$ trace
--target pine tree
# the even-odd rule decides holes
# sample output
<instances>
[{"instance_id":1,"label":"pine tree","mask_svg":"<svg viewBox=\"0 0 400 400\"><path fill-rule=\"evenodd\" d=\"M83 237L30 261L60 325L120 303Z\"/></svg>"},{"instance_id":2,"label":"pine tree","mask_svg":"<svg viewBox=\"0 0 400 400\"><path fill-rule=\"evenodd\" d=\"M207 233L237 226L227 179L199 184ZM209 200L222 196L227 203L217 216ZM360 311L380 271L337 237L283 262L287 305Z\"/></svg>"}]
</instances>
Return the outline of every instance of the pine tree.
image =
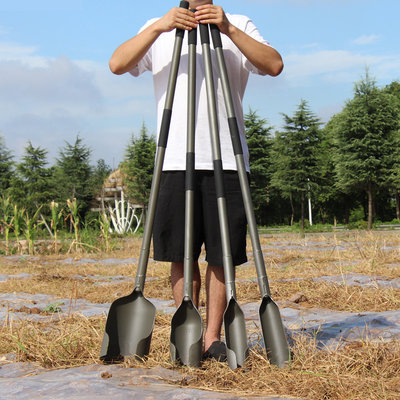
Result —
<instances>
[{"instance_id":1,"label":"pine tree","mask_svg":"<svg viewBox=\"0 0 400 400\"><path fill-rule=\"evenodd\" d=\"M14 165L12 153L7 149L4 138L0 135L0 191L3 195L11 184L11 180L13 172L13 165Z\"/></svg>"},{"instance_id":2,"label":"pine tree","mask_svg":"<svg viewBox=\"0 0 400 400\"><path fill-rule=\"evenodd\" d=\"M283 197L290 200L292 211L291 224L293 223L295 211L294 207L295 201L301 204L301 224L304 229L304 212L306 196L310 187L315 186L319 175L317 165L317 156L320 144L320 121L310 110L306 101L302 100L292 118L283 113L285 124L282 132L277 132L274 144L274 151L271 184L274 188L280 192Z\"/></svg>"},{"instance_id":3,"label":"pine tree","mask_svg":"<svg viewBox=\"0 0 400 400\"><path fill-rule=\"evenodd\" d=\"M271 134L272 126L266 126L266 119L261 119L255 111L250 110L244 117L245 127L245 133L250 155L250 186L255 214L258 224L266 224L271 217L270 208L270 197L269 192L270 178L271 156L272 142Z\"/></svg>"},{"instance_id":4,"label":"pine tree","mask_svg":"<svg viewBox=\"0 0 400 400\"><path fill-rule=\"evenodd\" d=\"M316 202L320 208L320 214L322 223L327 223L327 218L331 218L331 222L339 220L345 223L349 223L350 212L354 205L359 203L359 195L355 192L346 192L339 190L336 184L335 163L335 154L337 151L334 132L338 124L336 120L340 117L337 113L330 120L321 132L321 144L318 159L318 166L319 174L318 187L316 191Z\"/></svg>"},{"instance_id":5,"label":"pine tree","mask_svg":"<svg viewBox=\"0 0 400 400\"><path fill-rule=\"evenodd\" d=\"M46 167L47 163L47 150L43 149L39 147L35 148L29 140L27 145L21 162L16 165L16 173L12 180L12 184L10 190L11 196L14 201L26 208L29 214L34 214L38 208L50 201L50 182L51 170Z\"/></svg>"},{"instance_id":6,"label":"pine tree","mask_svg":"<svg viewBox=\"0 0 400 400\"><path fill-rule=\"evenodd\" d=\"M66 202L68 198L71 200L76 198L80 209L82 219L89 208L89 203L93 197L94 191L92 176L93 176L93 170L90 164L91 151L87 146L83 144L83 140L78 136L73 144L66 142L65 147L59 151L59 157L56 163L54 177L55 199L61 202Z\"/></svg>"},{"instance_id":7,"label":"pine tree","mask_svg":"<svg viewBox=\"0 0 400 400\"><path fill-rule=\"evenodd\" d=\"M112 170L112 168L106 163L104 159L99 159L97 162L96 166L93 171L93 175L92 178L93 184L92 184L94 192L98 192L101 188L104 183L105 179L111 174Z\"/></svg>"},{"instance_id":8,"label":"pine tree","mask_svg":"<svg viewBox=\"0 0 400 400\"><path fill-rule=\"evenodd\" d=\"M132 135L131 139L125 151L125 156L121 166L122 171L125 176L125 183L127 190L128 197L133 201L140 204L147 205L149 199L152 179L154 166L154 161L156 148L156 144L154 136L149 136L146 125L143 123L138 139Z\"/></svg>"}]
</instances>

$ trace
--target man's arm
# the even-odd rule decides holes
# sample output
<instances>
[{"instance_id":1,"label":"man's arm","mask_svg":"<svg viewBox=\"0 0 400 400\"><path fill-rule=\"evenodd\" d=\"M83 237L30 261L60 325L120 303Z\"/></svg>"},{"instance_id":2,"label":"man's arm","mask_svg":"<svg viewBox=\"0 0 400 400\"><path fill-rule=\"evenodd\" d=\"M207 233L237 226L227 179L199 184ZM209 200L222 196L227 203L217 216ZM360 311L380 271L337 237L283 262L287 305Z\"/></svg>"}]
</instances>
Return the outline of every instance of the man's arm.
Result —
<instances>
[{"instance_id":1,"label":"man's arm","mask_svg":"<svg viewBox=\"0 0 400 400\"><path fill-rule=\"evenodd\" d=\"M137 66L139 62L145 55L151 46L160 35L165 32L168 32L176 28L190 30L197 27L197 22L192 12L180 7L175 7L161 18L149 26L137 35L119 46L113 54L109 62L110 70L115 74L120 75L130 71Z\"/></svg>"},{"instance_id":2,"label":"man's arm","mask_svg":"<svg viewBox=\"0 0 400 400\"><path fill-rule=\"evenodd\" d=\"M262 72L272 76L276 76L280 74L283 68L283 62L281 56L276 50L269 46L259 42L248 35L230 23L222 8L218 6L210 4L205 4L207 5L198 6L195 14L196 20L200 23L213 24L217 25L220 31L229 37L247 59L258 69Z\"/></svg>"}]
</instances>

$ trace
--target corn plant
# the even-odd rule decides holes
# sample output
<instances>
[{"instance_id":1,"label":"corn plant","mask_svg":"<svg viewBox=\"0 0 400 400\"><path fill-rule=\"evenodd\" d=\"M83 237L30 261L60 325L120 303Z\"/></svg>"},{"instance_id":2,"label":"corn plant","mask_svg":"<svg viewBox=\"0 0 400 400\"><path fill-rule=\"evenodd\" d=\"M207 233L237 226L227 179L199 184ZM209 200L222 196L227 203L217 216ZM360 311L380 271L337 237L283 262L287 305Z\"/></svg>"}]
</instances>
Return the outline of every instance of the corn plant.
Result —
<instances>
[{"instance_id":1,"label":"corn plant","mask_svg":"<svg viewBox=\"0 0 400 400\"><path fill-rule=\"evenodd\" d=\"M99 220L101 232L105 242L106 248L107 253L110 249L110 240L111 222L110 217L104 212L105 213L100 213Z\"/></svg>"},{"instance_id":2,"label":"corn plant","mask_svg":"<svg viewBox=\"0 0 400 400\"><path fill-rule=\"evenodd\" d=\"M74 230L74 240L71 245L69 250L69 252L74 245L75 247L76 252L77 251L81 249L81 243L79 227L80 221L78 210L79 210L78 205L76 198L75 198L71 200L69 199L67 200L67 204L69 211L69 213L67 217L72 225Z\"/></svg>"},{"instance_id":3,"label":"corn plant","mask_svg":"<svg viewBox=\"0 0 400 400\"><path fill-rule=\"evenodd\" d=\"M13 210L14 227L14 232L16 240L17 248L21 249L20 242L19 238L23 228L25 210L24 208L20 209L15 203Z\"/></svg>"},{"instance_id":4,"label":"corn plant","mask_svg":"<svg viewBox=\"0 0 400 400\"><path fill-rule=\"evenodd\" d=\"M53 233L54 245L54 252L57 252L58 229L61 220L63 215L63 209L59 210L59 204L54 201L52 201L50 205L51 213L51 222L50 226Z\"/></svg>"},{"instance_id":5,"label":"corn plant","mask_svg":"<svg viewBox=\"0 0 400 400\"><path fill-rule=\"evenodd\" d=\"M28 254L34 254L34 238L37 227L42 223L38 221L38 216L40 212L40 210L42 206L40 206L31 218L28 213L29 212L25 212L24 219L25 225L24 229L25 237L27 241L28 245Z\"/></svg>"},{"instance_id":6,"label":"corn plant","mask_svg":"<svg viewBox=\"0 0 400 400\"><path fill-rule=\"evenodd\" d=\"M10 200L10 199L11 198L2 196L0 201L1 213L1 226L3 229L5 237L6 253L7 256L9 253L9 234L12 227L13 221L12 208Z\"/></svg>"}]
</instances>

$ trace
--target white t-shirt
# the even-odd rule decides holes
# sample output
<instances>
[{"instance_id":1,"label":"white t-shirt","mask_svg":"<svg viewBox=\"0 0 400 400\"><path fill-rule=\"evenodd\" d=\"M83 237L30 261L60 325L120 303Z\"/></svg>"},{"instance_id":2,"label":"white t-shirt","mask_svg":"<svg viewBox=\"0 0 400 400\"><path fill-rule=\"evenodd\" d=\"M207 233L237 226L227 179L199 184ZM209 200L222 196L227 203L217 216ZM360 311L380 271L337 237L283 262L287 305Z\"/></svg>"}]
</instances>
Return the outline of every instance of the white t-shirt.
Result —
<instances>
[{"instance_id":1,"label":"white t-shirt","mask_svg":"<svg viewBox=\"0 0 400 400\"><path fill-rule=\"evenodd\" d=\"M163 170L186 170L187 104L188 76L188 51L187 32L185 32L172 110L172 114ZM160 35L140 62L130 73L135 77L146 71L152 71L155 95L157 106L158 128L159 133L165 103L165 99L175 38L175 30ZM247 144L245 139L242 101L250 72L262 75L262 72L252 65L228 37L222 34L222 42L232 96L242 144L246 168L249 172L249 157ZM200 170L212 170L213 166L208 116L206 87L204 72L201 41L198 28L198 38L196 62L196 111L195 146L195 169ZM226 170L237 170L231 141L223 94L218 72L217 62L211 41L210 45L216 96L217 110L223 167ZM268 45L250 19L246 16L226 14L230 22L256 40ZM151 19L139 30L141 31L153 23L158 19Z\"/></svg>"}]
</instances>

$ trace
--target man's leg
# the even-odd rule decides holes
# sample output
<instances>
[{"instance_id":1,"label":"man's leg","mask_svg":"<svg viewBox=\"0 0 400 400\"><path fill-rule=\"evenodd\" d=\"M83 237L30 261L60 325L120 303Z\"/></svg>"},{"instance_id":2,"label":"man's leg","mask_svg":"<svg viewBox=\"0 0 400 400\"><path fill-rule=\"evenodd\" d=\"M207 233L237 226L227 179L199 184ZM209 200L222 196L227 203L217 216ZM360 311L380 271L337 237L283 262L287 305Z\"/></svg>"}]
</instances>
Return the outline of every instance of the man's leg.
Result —
<instances>
[{"instance_id":1,"label":"man's leg","mask_svg":"<svg viewBox=\"0 0 400 400\"><path fill-rule=\"evenodd\" d=\"M222 267L208 265L206 272L206 331L204 337L204 349L208 350L212 343L220 340L221 330L223 320L223 316L226 306L226 297L224 277L224 272ZM176 307L179 307L182 301L183 293L183 263L171 263L171 280L174 298ZM198 309L200 285L201 287L201 280L198 263L194 262L193 287L193 302Z\"/></svg>"},{"instance_id":2,"label":"man's leg","mask_svg":"<svg viewBox=\"0 0 400 400\"><path fill-rule=\"evenodd\" d=\"M204 348L205 352L215 341L220 341L222 323L223 321L223 315L226 308L226 297L224 275L223 267L208 265L206 273L206 297L207 295L206 304L206 329L204 337Z\"/></svg>"},{"instance_id":3,"label":"man's leg","mask_svg":"<svg viewBox=\"0 0 400 400\"><path fill-rule=\"evenodd\" d=\"M173 262L171 265L171 279L172 289L176 307L179 307L181 303L183 298L184 278L184 263L177 263ZM192 300L197 309L198 308L200 287L201 287L201 279L198 262L194 262L193 269L193 296Z\"/></svg>"}]
</instances>

